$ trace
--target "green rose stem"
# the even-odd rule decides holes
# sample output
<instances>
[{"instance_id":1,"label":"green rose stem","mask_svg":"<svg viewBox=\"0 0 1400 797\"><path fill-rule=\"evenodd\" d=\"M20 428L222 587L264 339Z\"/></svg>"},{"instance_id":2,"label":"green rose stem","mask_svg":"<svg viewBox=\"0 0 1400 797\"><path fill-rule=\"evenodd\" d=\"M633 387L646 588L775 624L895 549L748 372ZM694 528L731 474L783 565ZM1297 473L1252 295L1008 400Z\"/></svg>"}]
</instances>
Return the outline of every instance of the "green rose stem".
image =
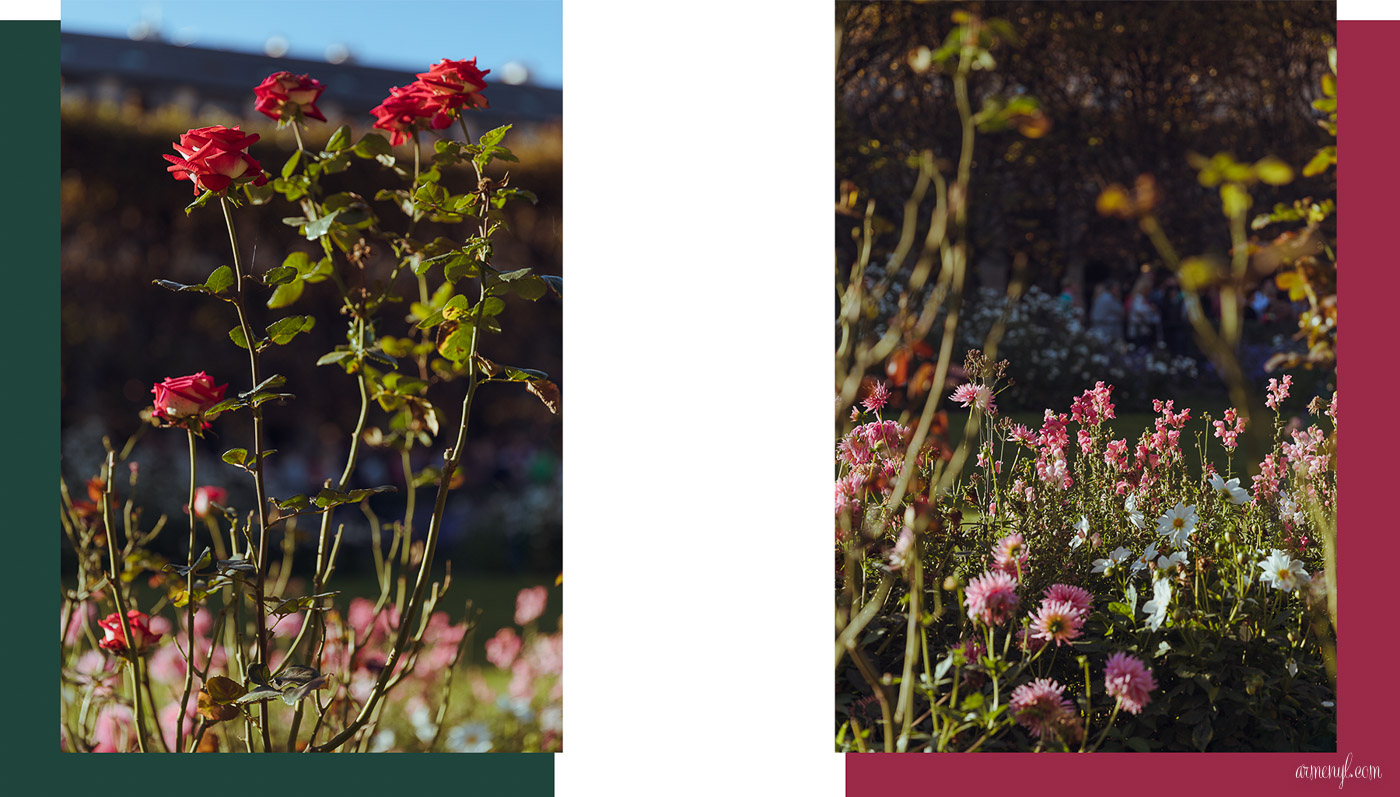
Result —
<instances>
[{"instance_id":1,"label":"green rose stem","mask_svg":"<svg viewBox=\"0 0 1400 797\"><path fill-rule=\"evenodd\" d=\"M196 434L192 424L187 429L190 468L188 509L189 517L189 544L187 558L186 588L187 627L186 674L184 688L180 703L180 713L176 719L177 731L176 752L184 750L184 720L187 714L188 701L192 688L195 667L194 618L196 603L194 595L194 582L196 531L195 505L196 499ZM202 422L198 418L191 424Z\"/></svg>"},{"instance_id":2,"label":"green rose stem","mask_svg":"<svg viewBox=\"0 0 1400 797\"><path fill-rule=\"evenodd\" d=\"M259 526L256 567L257 575L254 585L254 594L258 663L267 663L267 638L264 599L265 572L267 567L267 504L263 471L262 417L260 407L255 405L251 407L253 421L254 452L252 472L254 476ZM234 304L249 354L252 383L255 387L260 384L257 342L249 326L244 309L243 277L235 229L232 221L229 202L226 196L220 196L220 202L228 229L232 249L235 277L235 293ZM272 750L266 702L259 702L260 726L264 752Z\"/></svg>"},{"instance_id":3,"label":"green rose stem","mask_svg":"<svg viewBox=\"0 0 1400 797\"><path fill-rule=\"evenodd\" d=\"M138 749L142 752L147 752L146 730L143 717L145 711L143 697L139 687L142 656L137 650L127 614L126 603L116 557L116 537L111 511L111 498L115 453L109 450L106 462L106 477L102 497L102 515L106 534L109 559L109 571L108 580L112 588L113 596L126 645L126 651L132 664L130 679L134 705L134 724L136 729Z\"/></svg>"},{"instance_id":4,"label":"green rose stem","mask_svg":"<svg viewBox=\"0 0 1400 797\"><path fill-rule=\"evenodd\" d=\"M479 369L474 365L485 297L485 274L479 278L479 295L468 356L469 370L468 388L462 406L462 413L455 444L445 452L438 491L426 538L423 558L420 564L411 598L401 616L400 625L395 641L373 690L356 718L342 731L323 745L307 747L312 752L327 752L338 748L351 738L371 717L405 649L415 615L422 606L423 593L430 574L452 478L461 459L466 439L471 406L478 385ZM490 190L483 192L483 206L489 206Z\"/></svg>"}]
</instances>

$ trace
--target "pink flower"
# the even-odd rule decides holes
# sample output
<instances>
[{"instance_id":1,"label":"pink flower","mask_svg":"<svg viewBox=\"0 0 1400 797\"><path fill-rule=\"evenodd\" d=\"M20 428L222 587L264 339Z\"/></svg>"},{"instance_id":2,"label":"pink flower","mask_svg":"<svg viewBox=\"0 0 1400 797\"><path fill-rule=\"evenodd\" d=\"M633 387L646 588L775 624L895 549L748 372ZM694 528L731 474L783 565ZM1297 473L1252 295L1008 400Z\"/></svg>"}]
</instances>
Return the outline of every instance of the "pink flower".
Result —
<instances>
[{"instance_id":1,"label":"pink flower","mask_svg":"<svg viewBox=\"0 0 1400 797\"><path fill-rule=\"evenodd\" d=\"M1289 396L1289 392L1292 382L1292 376L1287 374L1282 377L1282 383L1272 377L1269 381L1267 390L1268 396L1265 403L1271 409L1277 410L1284 399Z\"/></svg>"},{"instance_id":2,"label":"pink flower","mask_svg":"<svg viewBox=\"0 0 1400 797\"><path fill-rule=\"evenodd\" d=\"M966 663L962 669L962 678L964 683L971 688L978 689L985 683L985 674L982 670L980 660L985 653L985 647L976 636L962 639L957 647L962 651Z\"/></svg>"},{"instance_id":3,"label":"pink flower","mask_svg":"<svg viewBox=\"0 0 1400 797\"><path fill-rule=\"evenodd\" d=\"M996 413L993 395L989 386L970 383L958 387L950 396L950 400L959 403L963 408L976 407L991 415Z\"/></svg>"},{"instance_id":4,"label":"pink flower","mask_svg":"<svg viewBox=\"0 0 1400 797\"><path fill-rule=\"evenodd\" d=\"M154 401L154 416L173 426L189 423L197 424L197 428L209 428L207 421L217 416L206 413L223 399L227 384L215 387L213 379L202 371L197 374L175 378L167 378L153 387Z\"/></svg>"},{"instance_id":5,"label":"pink flower","mask_svg":"<svg viewBox=\"0 0 1400 797\"><path fill-rule=\"evenodd\" d=\"M139 651L156 642L162 634L154 632L149 628L150 616L132 608L126 613L134 647ZM115 612L97 623L104 630L104 637L99 643L99 647L114 651L123 651L127 649L126 639L123 630L120 616Z\"/></svg>"},{"instance_id":6,"label":"pink flower","mask_svg":"<svg viewBox=\"0 0 1400 797\"><path fill-rule=\"evenodd\" d=\"M1017 687L1012 693L1010 701L1011 710L1016 722L1029 730L1032 735L1039 738L1049 732L1053 733L1063 723L1078 718L1073 705L1063 694L1064 688L1054 680L1042 678Z\"/></svg>"},{"instance_id":7,"label":"pink flower","mask_svg":"<svg viewBox=\"0 0 1400 797\"><path fill-rule=\"evenodd\" d=\"M547 675L559 675L562 671L562 633L537 636L528 654L532 666L538 674Z\"/></svg>"},{"instance_id":8,"label":"pink flower","mask_svg":"<svg viewBox=\"0 0 1400 797\"><path fill-rule=\"evenodd\" d=\"M181 156L163 155L164 159L173 164L166 169L178 180L192 181L195 195L199 195L201 191L223 192L235 184L251 182L258 186L267 184L267 176L262 170L259 162L243 150L259 140L258 134L246 134L237 127L212 126L188 130L173 147Z\"/></svg>"},{"instance_id":9,"label":"pink flower","mask_svg":"<svg viewBox=\"0 0 1400 797\"><path fill-rule=\"evenodd\" d=\"M1127 443L1125 439L1120 439L1107 442L1104 458L1105 463L1121 471L1128 470L1127 449Z\"/></svg>"},{"instance_id":10,"label":"pink flower","mask_svg":"<svg viewBox=\"0 0 1400 797\"><path fill-rule=\"evenodd\" d=\"M464 107L489 108L489 103L481 93L486 87L485 76L491 71L478 69L474 58L470 60L453 60L445 59L431 67L429 72L417 74L418 82L432 95L434 106L444 111L455 111Z\"/></svg>"},{"instance_id":11,"label":"pink flower","mask_svg":"<svg viewBox=\"0 0 1400 797\"><path fill-rule=\"evenodd\" d=\"M213 504L223 505L227 502L228 496L227 490L221 487L201 486L195 490L194 513L197 518L205 518L209 516Z\"/></svg>"},{"instance_id":12,"label":"pink flower","mask_svg":"<svg viewBox=\"0 0 1400 797\"><path fill-rule=\"evenodd\" d=\"M320 82L305 75L297 75L284 71L271 74L254 89L256 98L254 109L275 120L290 121L302 116L325 122L326 118L314 105L325 88Z\"/></svg>"},{"instance_id":13,"label":"pink flower","mask_svg":"<svg viewBox=\"0 0 1400 797\"><path fill-rule=\"evenodd\" d=\"M161 710L157 722L159 728L168 748L175 751L177 743L177 719L180 715L180 706L178 701L172 701ZM189 743L195 728L196 720L199 716L196 696L192 694L186 706L186 710L183 722L185 743Z\"/></svg>"},{"instance_id":14,"label":"pink flower","mask_svg":"<svg viewBox=\"0 0 1400 797\"><path fill-rule=\"evenodd\" d=\"M443 129L451 125L451 117L430 89L418 80L405 86L391 88L389 97L369 112L377 118L372 127L390 132L392 145L396 146L406 142L418 129L429 126L433 129Z\"/></svg>"},{"instance_id":15,"label":"pink flower","mask_svg":"<svg viewBox=\"0 0 1400 797\"><path fill-rule=\"evenodd\" d=\"M1029 555L1025 545L1023 535L1018 533L1004 537L998 541L994 554L994 568L1014 578L1018 578L1027 571Z\"/></svg>"},{"instance_id":16,"label":"pink flower","mask_svg":"<svg viewBox=\"0 0 1400 797\"><path fill-rule=\"evenodd\" d=\"M988 571L973 579L966 588L965 601L970 616L986 625L998 625L1006 621L1014 612L1019 604L1019 599L1015 592L1016 581L1012 576L1000 571Z\"/></svg>"},{"instance_id":17,"label":"pink flower","mask_svg":"<svg viewBox=\"0 0 1400 797\"><path fill-rule=\"evenodd\" d=\"M1096 426L1104 420L1115 418L1114 407L1110 399L1113 388L1100 380L1093 389L1087 390L1079 397L1073 400L1071 410L1074 419L1083 426Z\"/></svg>"},{"instance_id":18,"label":"pink flower","mask_svg":"<svg viewBox=\"0 0 1400 797\"><path fill-rule=\"evenodd\" d=\"M507 688L509 695L518 700L528 700L533 697L535 686L535 672L526 658L521 658L516 660L512 667L512 678Z\"/></svg>"},{"instance_id":19,"label":"pink flower","mask_svg":"<svg viewBox=\"0 0 1400 797\"><path fill-rule=\"evenodd\" d=\"M1232 450L1236 448L1238 435L1244 431L1247 419L1238 417L1236 408L1229 408L1225 410L1223 421L1214 421L1215 436L1220 439L1225 447Z\"/></svg>"},{"instance_id":20,"label":"pink flower","mask_svg":"<svg viewBox=\"0 0 1400 797\"><path fill-rule=\"evenodd\" d=\"M1136 715L1151 701L1149 693L1157 687L1151 670L1147 668L1141 660L1131 655L1119 652L1110 657L1106 666L1105 681L1106 690L1109 695L1119 699L1124 710Z\"/></svg>"},{"instance_id":21,"label":"pink flower","mask_svg":"<svg viewBox=\"0 0 1400 797\"><path fill-rule=\"evenodd\" d=\"M867 412L877 412L885 406L890 396L890 394L884 383L877 381L870 393L862 403Z\"/></svg>"},{"instance_id":22,"label":"pink flower","mask_svg":"<svg viewBox=\"0 0 1400 797\"><path fill-rule=\"evenodd\" d=\"M136 737L132 710L127 706L115 703L108 703L97 715L94 731L94 746L91 752L130 752L136 749Z\"/></svg>"},{"instance_id":23,"label":"pink flower","mask_svg":"<svg viewBox=\"0 0 1400 797\"><path fill-rule=\"evenodd\" d=\"M1070 603L1076 611L1084 615L1088 614L1092 607L1093 600L1089 592L1079 587L1062 583L1058 583L1045 590L1044 595L1046 601L1062 601Z\"/></svg>"},{"instance_id":24,"label":"pink flower","mask_svg":"<svg viewBox=\"0 0 1400 797\"><path fill-rule=\"evenodd\" d=\"M1080 636L1084 618L1083 613L1077 610L1073 604L1067 601L1053 601L1045 598L1041 603L1037 612L1030 616L1031 626L1036 632L1034 636L1048 642L1053 641L1058 645L1076 638Z\"/></svg>"},{"instance_id":25,"label":"pink flower","mask_svg":"<svg viewBox=\"0 0 1400 797\"><path fill-rule=\"evenodd\" d=\"M1088 431L1080 429L1077 434L1077 440L1081 453L1088 455L1092 454L1094 449L1094 442L1092 437Z\"/></svg>"},{"instance_id":26,"label":"pink flower","mask_svg":"<svg viewBox=\"0 0 1400 797\"><path fill-rule=\"evenodd\" d=\"M548 594L545 586L537 586L521 590L518 594L515 616L516 624L523 626L539 618L545 609Z\"/></svg>"},{"instance_id":27,"label":"pink flower","mask_svg":"<svg viewBox=\"0 0 1400 797\"><path fill-rule=\"evenodd\" d=\"M1013 424L1008 431L1007 441L1030 445L1036 445L1036 434L1027 427L1021 424Z\"/></svg>"},{"instance_id":28,"label":"pink flower","mask_svg":"<svg viewBox=\"0 0 1400 797\"><path fill-rule=\"evenodd\" d=\"M494 637L486 642L486 659L498 668L505 669L509 668L522 648L523 642L513 629L502 627Z\"/></svg>"}]
</instances>

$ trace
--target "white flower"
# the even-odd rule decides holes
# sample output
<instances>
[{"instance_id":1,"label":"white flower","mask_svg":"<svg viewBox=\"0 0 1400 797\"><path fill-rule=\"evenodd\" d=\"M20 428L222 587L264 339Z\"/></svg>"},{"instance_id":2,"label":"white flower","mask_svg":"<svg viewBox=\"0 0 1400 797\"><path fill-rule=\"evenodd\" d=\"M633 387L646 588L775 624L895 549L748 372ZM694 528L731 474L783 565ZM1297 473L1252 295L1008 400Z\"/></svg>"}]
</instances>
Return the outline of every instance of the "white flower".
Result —
<instances>
[{"instance_id":1,"label":"white flower","mask_svg":"<svg viewBox=\"0 0 1400 797\"><path fill-rule=\"evenodd\" d=\"M1216 474L1212 473L1209 477L1209 481L1213 489L1224 497L1228 497L1231 502L1237 505L1242 504L1250 500L1250 496L1247 490L1239 486L1239 477L1233 478L1228 481L1224 481Z\"/></svg>"},{"instance_id":2,"label":"white flower","mask_svg":"<svg viewBox=\"0 0 1400 797\"><path fill-rule=\"evenodd\" d=\"M1165 619L1171 598L1170 579L1163 578L1155 581L1153 589L1154 599L1143 604L1143 611L1148 615L1146 623L1152 630L1157 630Z\"/></svg>"},{"instance_id":3,"label":"white flower","mask_svg":"<svg viewBox=\"0 0 1400 797\"><path fill-rule=\"evenodd\" d=\"M1307 520L1307 515L1289 493L1280 490L1279 494L1279 509L1280 519L1296 525L1304 525Z\"/></svg>"},{"instance_id":4,"label":"white flower","mask_svg":"<svg viewBox=\"0 0 1400 797\"><path fill-rule=\"evenodd\" d=\"M1174 547L1179 549L1189 547L1189 536L1194 530L1199 518L1196 514L1194 505L1186 506L1179 502L1173 508L1169 510L1158 520L1157 533L1170 539Z\"/></svg>"},{"instance_id":5,"label":"white flower","mask_svg":"<svg viewBox=\"0 0 1400 797\"><path fill-rule=\"evenodd\" d=\"M893 571L900 571L913 560L912 554L914 545L914 535L912 529L908 526L904 526L894 547L889 554L889 569Z\"/></svg>"},{"instance_id":6,"label":"white flower","mask_svg":"<svg viewBox=\"0 0 1400 797\"><path fill-rule=\"evenodd\" d=\"M424 744L431 743L436 734L436 726L432 720L430 710L425 704L419 703L409 713L409 719L415 734Z\"/></svg>"},{"instance_id":7,"label":"white flower","mask_svg":"<svg viewBox=\"0 0 1400 797\"><path fill-rule=\"evenodd\" d=\"M395 742L395 733L390 729L383 729L376 733L371 740L370 752L387 752L391 750Z\"/></svg>"},{"instance_id":8,"label":"white flower","mask_svg":"<svg viewBox=\"0 0 1400 797\"><path fill-rule=\"evenodd\" d=\"M1143 514L1136 509L1136 494L1128 495L1124 505L1127 512L1129 521L1136 528L1141 529L1145 529L1145 520Z\"/></svg>"},{"instance_id":9,"label":"white flower","mask_svg":"<svg viewBox=\"0 0 1400 797\"><path fill-rule=\"evenodd\" d=\"M1106 573L1109 568L1125 563L1132 558L1132 552L1125 548L1120 546L1103 559L1098 559L1093 562L1095 566L1092 572L1097 573Z\"/></svg>"},{"instance_id":10,"label":"white flower","mask_svg":"<svg viewBox=\"0 0 1400 797\"><path fill-rule=\"evenodd\" d=\"M1257 564L1263 571L1260 578L1261 582L1269 584L1276 589L1291 592L1302 584L1310 582L1311 577L1303 568L1303 563L1297 560L1293 560L1284 552L1278 549L1271 549L1271 555Z\"/></svg>"},{"instance_id":11,"label":"white flower","mask_svg":"<svg viewBox=\"0 0 1400 797\"><path fill-rule=\"evenodd\" d=\"M1155 546L1155 542L1149 544L1144 554L1133 563L1131 570L1135 573L1148 568L1151 561L1158 555Z\"/></svg>"},{"instance_id":12,"label":"white flower","mask_svg":"<svg viewBox=\"0 0 1400 797\"><path fill-rule=\"evenodd\" d=\"M1089 524L1087 516L1082 516L1080 521L1075 526L1075 531L1070 543L1070 548L1077 548L1087 540L1089 532Z\"/></svg>"},{"instance_id":13,"label":"white flower","mask_svg":"<svg viewBox=\"0 0 1400 797\"><path fill-rule=\"evenodd\" d=\"M445 747L448 751L462 753L469 753L490 752L492 745L492 741L488 727L481 723L470 723L454 727L448 734L445 741Z\"/></svg>"},{"instance_id":14,"label":"white flower","mask_svg":"<svg viewBox=\"0 0 1400 797\"><path fill-rule=\"evenodd\" d=\"M1189 562L1186 552L1179 551L1167 556L1160 556L1157 563L1160 571L1169 571L1174 569L1178 569Z\"/></svg>"}]
</instances>

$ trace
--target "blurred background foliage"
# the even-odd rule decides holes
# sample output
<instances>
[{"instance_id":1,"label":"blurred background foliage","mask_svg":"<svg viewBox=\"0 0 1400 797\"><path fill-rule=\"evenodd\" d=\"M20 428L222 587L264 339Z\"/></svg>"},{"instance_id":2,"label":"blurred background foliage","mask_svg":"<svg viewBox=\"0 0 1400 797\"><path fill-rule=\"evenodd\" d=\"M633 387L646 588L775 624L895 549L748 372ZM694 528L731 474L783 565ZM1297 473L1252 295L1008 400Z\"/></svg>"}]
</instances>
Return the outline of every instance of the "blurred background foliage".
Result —
<instances>
[{"instance_id":1,"label":"blurred background foliage","mask_svg":"<svg viewBox=\"0 0 1400 797\"><path fill-rule=\"evenodd\" d=\"M222 214L212 208L183 212L193 198L189 184L169 177L162 156L186 129L214 124L236 125L263 135L249 150L273 176L296 148L292 133L259 116L208 109L196 114L167 107L65 100L62 119L61 293L63 477L78 496L102 464L104 435L119 450L132 434L141 434L130 459L140 465L136 497L148 529L162 513L179 529L187 490L187 453L184 435L144 427L138 413L151 404L151 385L165 378L205 370L232 392L248 389L246 353L227 340L235 319L227 306L196 295L171 293L151 284L157 278L197 284L231 257ZM561 420L523 390L494 385L478 394L460 485L448 503L440 559L452 559L455 572L486 574L501 594L491 601L470 587L447 603L460 608L464 596L508 609L519 586L552 582L561 569ZM264 354L266 372L283 374L295 399L265 412L266 447L277 449L268 469L269 496L313 492L342 468L360 402L353 378L334 366L315 367L316 359L345 341L346 325L336 323L340 301L333 282L310 285L289 311L317 316L316 329ZM536 193L539 204L508 204L509 233L496 236L495 266L504 270L527 267L543 274L562 274L560 137L558 125L536 127L507 141L521 161L510 168L511 184ZM543 370L562 388L560 303L549 298L533 303L509 297L503 332L483 342L483 354L497 362ZM267 205L242 207L233 214L245 260L260 274L299 250L319 259L321 251L280 220L298 213L279 198ZM228 488L230 507L253 510L253 482L219 460L220 452L251 440L251 418L244 412L219 421L199 446L199 482ZM350 487L398 484L399 493L373 497L368 507L387 527L404 515L403 468L397 450L365 448ZM352 584L362 569L367 593L373 589L369 514L347 506L334 519L346 525L341 570ZM324 178L328 191L354 190L371 199L379 188L401 188L400 180L375 161L358 161L346 172ZM407 337L413 327L404 319L419 291L411 272L398 277L403 303L384 312L381 334ZM443 428L456 428L462 383L446 383L428 393L444 410ZM413 469L440 464L446 440L412 450ZM384 279L392 263L392 252L377 251L368 262L369 279ZM420 489L415 528L421 536L432 506L430 487ZM405 228L408 220L388 202L371 202L386 224ZM308 134L307 147L320 147L334 128L317 124ZM367 425L387 430L389 415L372 403ZM417 238L464 234L422 222ZM298 545L314 546L314 528L288 530ZM461 188L474 184L474 174L445 174L443 182ZM355 138L369 131L372 117L350 118ZM131 492L123 470L116 487L121 501ZM183 550L177 533L155 543ZM401 146L395 154L411 159L411 150ZM298 556L307 568L315 556Z\"/></svg>"},{"instance_id":2,"label":"blurred background foliage","mask_svg":"<svg viewBox=\"0 0 1400 797\"><path fill-rule=\"evenodd\" d=\"M1325 77L1336 37L1335 4L1322 2L986 3L838 3L836 9L837 76L836 155L838 210L837 239L837 283L847 284L850 265L859 259L861 215L873 200L875 234L868 278L878 281L897 244L904 205L916 186L919 152L928 149L947 171L957 159L962 135L951 84L939 71L957 12L983 18L997 43L970 81L972 107L983 112L972 167L976 176L968 202L969 297L1003 295L1013 277L1078 309L1084 323L1097 286L1117 282L1124 290L1145 273L1161 282L1168 272L1153 242L1133 224L1095 210L1106 187L1152 175L1156 219L1178 252L1226 262L1232 241L1217 187L1204 185L1190 155L1228 153L1246 164L1271 156L1293 166L1295 178L1286 185L1252 185L1255 214L1306 197L1335 198L1335 170L1298 171L1333 140L1322 127ZM1265 365L1280 350L1307 350L1297 333L1301 301L1288 313L1252 313L1237 352L1248 377L1262 385ZM1148 369L1151 377L1224 402L1225 387L1186 330ZM1059 405L1091 385L1045 380L1076 369L1034 368L1044 379L1021 372L1013 346L1004 353L1021 383L1002 399L1009 409ZM1073 366L1091 356L1105 359L1103 372L1138 370L1134 353L1103 350L1061 357ZM1335 382L1329 366L1318 373L1296 374L1298 407ZM1084 331L1060 320L1039 330L1048 349ZM918 341L907 341L888 368L916 373ZM1153 397L1146 389L1115 392L1125 409L1140 408ZM1270 281L1253 272L1243 295ZM914 217L928 220L934 199L929 196ZM1323 221L1324 234L1335 240L1335 216ZM1201 372L1177 361L1190 354Z\"/></svg>"}]
</instances>

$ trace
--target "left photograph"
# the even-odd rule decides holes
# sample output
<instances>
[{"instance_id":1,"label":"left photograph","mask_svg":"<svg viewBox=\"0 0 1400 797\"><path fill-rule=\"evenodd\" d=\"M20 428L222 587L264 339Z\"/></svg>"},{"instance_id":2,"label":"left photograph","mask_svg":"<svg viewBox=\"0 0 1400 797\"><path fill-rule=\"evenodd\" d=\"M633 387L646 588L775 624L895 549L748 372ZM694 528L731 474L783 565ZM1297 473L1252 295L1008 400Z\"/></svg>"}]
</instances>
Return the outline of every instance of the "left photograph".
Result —
<instances>
[{"instance_id":1,"label":"left photograph","mask_svg":"<svg viewBox=\"0 0 1400 797\"><path fill-rule=\"evenodd\" d=\"M352 5L329 19L319 2L280 2L266 24L213 3L64 2L61 39L61 745L66 752L558 752L562 750L562 2L397 3L391 12Z\"/></svg>"}]
</instances>

